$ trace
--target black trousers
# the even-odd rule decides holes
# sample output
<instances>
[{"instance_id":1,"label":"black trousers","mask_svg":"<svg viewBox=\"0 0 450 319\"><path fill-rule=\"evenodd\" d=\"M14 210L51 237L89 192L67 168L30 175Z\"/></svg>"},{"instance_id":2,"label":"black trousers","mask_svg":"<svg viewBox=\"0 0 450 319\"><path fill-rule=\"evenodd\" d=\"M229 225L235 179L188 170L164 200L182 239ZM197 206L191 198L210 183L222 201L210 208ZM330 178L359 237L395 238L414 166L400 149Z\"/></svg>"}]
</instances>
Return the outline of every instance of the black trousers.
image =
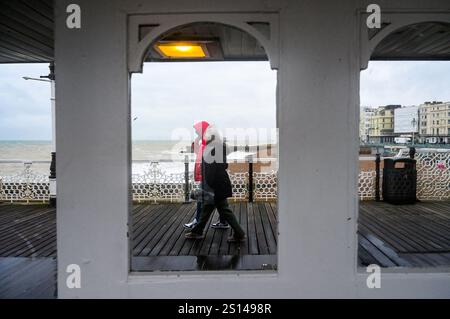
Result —
<instances>
[{"instance_id":1,"label":"black trousers","mask_svg":"<svg viewBox=\"0 0 450 319\"><path fill-rule=\"evenodd\" d=\"M200 221L201 211L202 213L203 203L201 201L197 201L197 205L195 219L198 223ZM227 222L224 220L219 216L219 222L223 224L224 224Z\"/></svg>"},{"instance_id":2,"label":"black trousers","mask_svg":"<svg viewBox=\"0 0 450 319\"><path fill-rule=\"evenodd\" d=\"M239 223L236 218L229 206L227 199L218 201L213 204L204 204L202 210L198 224L190 231L196 234L203 234L204 229L213 212L215 208L217 208L221 221L226 221L230 225L234 232L234 236L237 238L241 238L245 236L244 230L240 227Z\"/></svg>"}]
</instances>

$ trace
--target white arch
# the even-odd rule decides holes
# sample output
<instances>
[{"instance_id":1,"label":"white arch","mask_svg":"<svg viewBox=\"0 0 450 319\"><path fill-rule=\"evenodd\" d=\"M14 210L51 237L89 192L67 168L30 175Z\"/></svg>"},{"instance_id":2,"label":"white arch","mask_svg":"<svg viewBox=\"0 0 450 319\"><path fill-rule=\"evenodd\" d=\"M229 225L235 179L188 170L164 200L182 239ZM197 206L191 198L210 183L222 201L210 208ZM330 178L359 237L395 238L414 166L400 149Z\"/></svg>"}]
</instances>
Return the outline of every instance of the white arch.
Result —
<instances>
[{"instance_id":1,"label":"white arch","mask_svg":"<svg viewBox=\"0 0 450 319\"><path fill-rule=\"evenodd\" d=\"M430 22L437 22L450 23L450 13L381 13L384 21L382 22L391 23L382 29L370 40L367 37L367 32L363 32L367 29L365 17L361 19L361 70L367 69L371 55L379 43L385 38L393 32L403 27L414 24Z\"/></svg>"},{"instance_id":2,"label":"white arch","mask_svg":"<svg viewBox=\"0 0 450 319\"><path fill-rule=\"evenodd\" d=\"M177 27L194 23L208 22L219 23L235 27L246 32L255 38L262 46L268 56L272 69L277 69L279 56L278 51L278 14L274 13L250 14L216 14L205 13L201 14L158 15L148 15L130 16L128 32L129 39L128 48L128 66L129 72L142 72L144 58L151 44L163 34ZM249 22L260 22L269 23L270 27L270 36L268 37L255 28L250 25ZM155 25L155 27L139 41L139 27L143 25Z\"/></svg>"}]
</instances>

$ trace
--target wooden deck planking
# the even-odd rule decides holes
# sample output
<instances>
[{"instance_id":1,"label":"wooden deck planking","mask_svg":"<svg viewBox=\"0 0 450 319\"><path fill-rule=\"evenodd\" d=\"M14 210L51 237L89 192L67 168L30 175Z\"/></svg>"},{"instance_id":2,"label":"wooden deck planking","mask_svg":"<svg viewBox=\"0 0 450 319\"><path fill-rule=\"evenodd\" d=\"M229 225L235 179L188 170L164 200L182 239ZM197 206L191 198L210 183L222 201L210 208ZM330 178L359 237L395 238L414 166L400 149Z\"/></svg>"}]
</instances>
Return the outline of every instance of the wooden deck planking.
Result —
<instances>
[{"instance_id":1,"label":"wooden deck planking","mask_svg":"<svg viewBox=\"0 0 450 319\"><path fill-rule=\"evenodd\" d=\"M450 252L450 243L448 239L450 232L449 228L436 227L435 221L423 216L420 209L420 204L414 205L407 208L402 206L394 207L381 203L381 206L373 204L369 209L362 207L360 217L360 221L370 216L372 220L376 219L378 223L383 225L386 230L400 238L405 239L410 246L402 249L396 248L401 252L407 253L442 252ZM410 214L413 209L413 215Z\"/></svg>"},{"instance_id":2,"label":"wooden deck planking","mask_svg":"<svg viewBox=\"0 0 450 319\"><path fill-rule=\"evenodd\" d=\"M429 213L423 214L419 205L413 215L409 210L399 206L398 212L402 213L401 219L402 225L407 232L417 233L418 232L423 234L423 241L429 250L433 249L442 250L449 250L450 246L450 242L449 237L445 235L450 232L450 228L443 226L436 222L436 218L429 218L432 217ZM396 221L400 221L398 217L395 217L392 213L392 215Z\"/></svg>"},{"instance_id":3,"label":"wooden deck planking","mask_svg":"<svg viewBox=\"0 0 450 319\"><path fill-rule=\"evenodd\" d=\"M0 256L42 257L41 249L45 248L53 242L56 247L56 221L55 210L44 206L28 206L26 210L23 206L19 206L18 213L8 210L4 214L0 205L0 216L3 216L0 233ZM56 249L49 254L56 255Z\"/></svg>"},{"instance_id":4,"label":"wooden deck planking","mask_svg":"<svg viewBox=\"0 0 450 319\"><path fill-rule=\"evenodd\" d=\"M256 232L255 217L254 219L253 203L249 203L247 206L247 233L249 250L249 254L252 255L257 255L258 253L258 245Z\"/></svg>"},{"instance_id":5,"label":"wooden deck planking","mask_svg":"<svg viewBox=\"0 0 450 319\"><path fill-rule=\"evenodd\" d=\"M183 225L190 222L193 218L196 209L195 205L185 205L182 207L183 215L180 222L177 227L167 239L161 250L159 251L158 255L165 256L169 255L172 250L178 250L179 246L177 248L176 244L184 240L184 229Z\"/></svg>"},{"instance_id":6,"label":"wooden deck planking","mask_svg":"<svg viewBox=\"0 0 450 319\"><path fill-rule=\"evenodd\" d=\"M165 219L168 215L165 210L163 206L150 206L144 209L145 214L140 223L134 226L131 230L133 245L133 254L138 254L145 246L147 242L152 239L146 239L149 232L159 223Z\"/></svg>"},{"instance_id":7,"label":"wooden deck planking","mask_svg":"<svg viewBox=\"0 0 450 319\"><path fill-rule=\"evenodd\" d=\"M162 212L160 214L159 218L153 223L151 222L150 223L141 234L142 235L142 239L136 247L133 242L134 250L134 255L145 255L158 241L163 235L166 228L168 224L172 224L173 220L176 216L176 210L174 206L170 205L167 210L161 208ZM150 222L152 218L149 218Z\"/></svg>"},{"instance_id":8,"label":"wooden deck planking","mask_svg":"<svg viewBox=\"0 0 450 319\"><path fill-rule=\"evenodd\" d=\"M135 205L132 212L132 221L133 255L145 257L207 256L244 255L274 255L277 251L277 203L256 202L252 203L238 202L230 204L247 236L247 242L238 245L229 243L225 240L232 234L232 230L217 230L210 228L210 223L216 221L218 217L216 211L205 229L205 239L196 241L185 239L182 225L192 219L195 212L195 204L169 204L153 205L143 204ZM382 202L361 202L359 218L359 259L362 264L377 261L381 266L414 267L450 266L450 202L421 202L414 205L395 206ZM0 209L0 257L56 257L56 215L54 209L43 205L17 205L1 204Z\"/></svg>"},{"instance_id":9,"label":"wooden deck planking","mask_svg":"<svg viewBox=\"0 0 450 319\"><path fill-rule=\"evenodd\" d=\"M450 267L450 247L449 243L450 235L450 202L420 202L413 205L392 205L382 202L361 202L359 218L360 250L359 258L363 265L370 261L376 260L378 264L384 267ZM361 235L368 236L371 245L367 245L366 239L361 239ZM379 256L380 251L384 256ZM363 245L367 246L361 249Z\"/></svg>"},{"instance_id":10,"label":"wooden deck planking","mask_svg":"<svg viewBox=\"0 0 450 319\"><path fill-rule=\"evenodd\" d=\"M56 258L36 258L38 259L15 257L0 257L0 299L51 299L56 298Z\"/></svg>"}]
</instances>

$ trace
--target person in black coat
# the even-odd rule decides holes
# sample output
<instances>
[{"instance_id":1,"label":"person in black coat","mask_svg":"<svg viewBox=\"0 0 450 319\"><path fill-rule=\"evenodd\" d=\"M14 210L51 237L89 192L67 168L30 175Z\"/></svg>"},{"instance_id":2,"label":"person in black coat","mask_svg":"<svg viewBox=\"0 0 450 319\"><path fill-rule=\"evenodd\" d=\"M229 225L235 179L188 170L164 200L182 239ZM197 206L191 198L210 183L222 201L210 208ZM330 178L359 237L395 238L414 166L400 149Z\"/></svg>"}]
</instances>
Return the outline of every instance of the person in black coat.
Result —
<instances>
[{"instance_id":1,"label":"person in black coat","mask_svg":"<svg viewBox=\"0 0 450 319\"><path fill-rule=\"evenodd\" d=\"M215 208L217 208L221 219L227 222L233 230L234 235L227 240L230 242L237 241L241 241L245 239L245 232L240 226L228 203L227 198L232 196L232 185L227 171L228 165L226 159L227 148L217 132L212 127L208 130L206 139L207 143L202 158L202 173L203 179L200 187L202 188L203 194L214 194L211 196L202 195L203 199L203 207L198 224L189 232L185 234L185 237L191 239L200 239L204 237L203 232L205 227Z\"/></svg>"}]
</instances>

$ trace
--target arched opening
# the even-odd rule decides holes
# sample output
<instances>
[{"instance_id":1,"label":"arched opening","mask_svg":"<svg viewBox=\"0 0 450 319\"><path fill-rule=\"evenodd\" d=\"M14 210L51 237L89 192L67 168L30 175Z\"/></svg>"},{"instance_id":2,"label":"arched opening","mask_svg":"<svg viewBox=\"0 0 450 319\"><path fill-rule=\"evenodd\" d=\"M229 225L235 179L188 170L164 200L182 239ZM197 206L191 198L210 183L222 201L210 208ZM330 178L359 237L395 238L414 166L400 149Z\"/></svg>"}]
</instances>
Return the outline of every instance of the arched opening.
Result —
<instances>
[{"instance_id":1,"label":"arched opening","mask_svg":"<svg viewBox=\"0 0 450 319\"><path fill-rule=\"evenodd\" d=\"M276 72L271 70L266 52L258 40L243 30L226 24L209 22L195 22L172 28L154 39L145 51L143 73L133 75L131 81L132 147L132 196L134 205L130 218L131 271L252 270L275 270L277 266L277 173ZM202 121L208 122L207 132L214 127L227 147L226 160L232 194L225 204L214 199L213 203L198 199L199 189L205 189L206 165L199 154L207 150L210 142L200 131L197 135L193 126ZM144 40L157 26L140 26L140 38ZM209 206L213 211L203 224L202 217ZM254 23L254 27L263 32L268 25ZM247 236L237 243L239 229ZM220 196L217 184L213 192L215 197ZM187 238L189 233L196 233L199 238ZM218 183L228 183L224 177ZM194 220L198 226L191 225Z\"/></svg>"},{"instance_id":2,"label":"arched opening","mask_svg":"<svg viewBox=\"0 0 450 319\"><path fill-rule=\"evenodd\" d=\"M361 101L360 116L359 192L358 247L358 265L377 264L382 267L410 267L421 268L450 266L449 226L450 218L450 149L448 145L450 141L450 43L450 23L430 21L405 25L391 32L375 45L368 68L361 73L360 97Z\"/></svg>"}]
</instances>

